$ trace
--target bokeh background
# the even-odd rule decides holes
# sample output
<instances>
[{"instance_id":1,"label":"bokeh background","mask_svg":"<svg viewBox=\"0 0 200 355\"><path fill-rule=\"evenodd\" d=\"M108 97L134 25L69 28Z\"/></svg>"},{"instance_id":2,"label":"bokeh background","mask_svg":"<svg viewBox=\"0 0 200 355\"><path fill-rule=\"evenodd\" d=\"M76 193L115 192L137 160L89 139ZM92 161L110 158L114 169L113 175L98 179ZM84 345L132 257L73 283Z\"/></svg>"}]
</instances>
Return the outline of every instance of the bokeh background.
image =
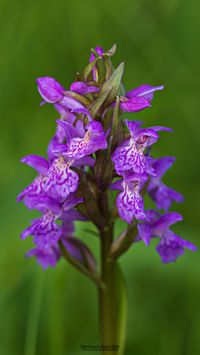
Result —
<instances>
[{"instance_id":1,"label":"bokeh background","mask_svg":"<svg viewBox=\"0 0 200 355\"><path fill-rule=\"evenodd\" d=\"M35 176L33 171L19 163L19 158L30 153L45 154L47 144L54 131L57 114L51 106L38 106L41 100L37 92L35 81L38 76L51 75L68 88L75 75L87 62L90 48L100 44L107 50L115 41L119 48L114 59L114 66L123 60L127 63L123 82L128 90L145 82L154 85L165 84L165 92L156 93L152 108L134 116L147 124L162 124L174 128L174 134L164 134L154 150L155 155L175 155L177 160L172 170L168 172L164 181L185 194L185 203L173 207L184 215L184 221L176 226L176 231L182 236L199 246L200 194L199 166L200 138L199 102L200 86L199 73L200 51L199 43L200 29L200 1L174 0L109 0L56 0L28 0L12 1L0 0L0 107L1 135L0 143L1 167L0 180L1 184L0 269L1 286L0 295L0 355L75 355L81 353L80 344L98 344L96 288L85 278L63 261L53 270L44 271L32 260L25 260L24 255L31 245L31 240L21 241L18 235L35 215L22 205L16 205L16 196ZM187 252L176 264L162 266L153 244L148 248L138 244L120 259L127 283L129 304L128 335L126 354L159 355L198 355L200 347L200 254ZM99 243L86 233L83 225L77 225L77 235L89 242L97 253Z\"/></svg>"}]
</instances>

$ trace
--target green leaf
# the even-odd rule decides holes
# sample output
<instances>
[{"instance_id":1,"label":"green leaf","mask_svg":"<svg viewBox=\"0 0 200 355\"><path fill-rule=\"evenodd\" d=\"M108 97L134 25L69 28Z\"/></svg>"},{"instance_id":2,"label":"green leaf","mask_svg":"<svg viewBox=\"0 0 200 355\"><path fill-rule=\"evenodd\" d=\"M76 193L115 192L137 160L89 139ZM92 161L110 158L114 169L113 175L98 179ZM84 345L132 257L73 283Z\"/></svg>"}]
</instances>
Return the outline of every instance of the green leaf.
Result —
<instances>
[{"instance_id":1,"label":"green leaf","mask_svg":"<svg viewBox=\"0 0 200 355\"><path fill-rule=\"evenodd\" d=\"M87 81L88 78L92 71L92 70L99 60L101 58L99 57L97 58L86 66L83 72L83 75L84 81Z\"/></svg>"},{"instance_id":2,"label":"green leaf","mask_svg":"<svg viewBox=\"0 0 200 355\"><path fill-rule=\"evenodd\" d=\"M112 120L112 124L111 135L113 138L111 151L113 152L115 149L124 138L124 126L121 119L120 114L121 116L120 105L120 99L118 95L116 98L116 103L113 114Z\"/></svg>"},{"instance_id":3,"label":"green leaf","mask_svg":"<svg viewBox=\"0 0 200 355\"><path fill-rule=\"evenodd\" d=\"M101 95L105 93L105 92L109 92L109 97L107 98L106 103L108 105L113 102L116 96L119 92L120 87L123 74L124 70L124 63L122 62L115 70L112 74L110 78L106 81L102 87L100 94Z\"/></svg>"},{"instance_id":4,"label":"green leaf","mask_svg":"<svg viewBox=\"0 0 200 355\"><path fill-rule=\"evenodd\" d=\"M112 56L116 53L117 47L116 43L114 43L112 47L104 54L102 55L104 56L108 55L106 56Z\"/></svg>"},{"instance_id":5,"label":"green leaf","mask_svg":"<svg viewBox=\"0 0 200 355\"><path fill-rule=\"evenodd\" d=\"M103 105L105 101L108 97L110 93L111 92L107 91L103 93L91 104L91 105L89 109L89 111L92 117L94 118L99 111L102 106Z\"/></svg>"},{"instance_id":6,"label":"green leaf","mask_svg":"<svg viewBox=\"0 0 200 355\"><path fill-rule=\"evenodd\" d=\"M116 344L119 344L120 348L119 347L118 355L120 355L124 354L125 346L126 342L127 322L127 317L128 313L127 310L128 306L127 299L127 294L125 282L123 274L119 266L117 264L116 266L115 281L117 285L116 296L116 302L115 300L116 308L116 326L115 324L116 332Z\"/></svg>"}]
</instances>

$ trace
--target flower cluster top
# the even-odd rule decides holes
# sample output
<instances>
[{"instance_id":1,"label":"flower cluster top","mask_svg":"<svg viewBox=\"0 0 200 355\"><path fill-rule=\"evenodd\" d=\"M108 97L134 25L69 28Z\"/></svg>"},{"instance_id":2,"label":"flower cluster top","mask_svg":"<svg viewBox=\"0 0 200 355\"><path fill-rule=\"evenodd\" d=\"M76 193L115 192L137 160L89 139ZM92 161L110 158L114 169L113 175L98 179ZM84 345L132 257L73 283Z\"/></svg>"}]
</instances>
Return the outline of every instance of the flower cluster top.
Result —
<instances>
[{"instance_id":1,"label":"flower cluster top","mask_svg":"<svg viewBox=\"0 0 200 355\"><path fill-rule=\"evenodd\" d=\"M111 250L111 255L120 255L126 249L128 239L130 245L141 240L148 246L153 236L159 239L156 249L164 263L174 262L183 253L185 248L195 251L197 247L176 235L169 227L183 218L179 213L168 211L173 201L182 202L182 195L166 185L163 181L163 175L172 165L176 158L168 156L155 159L150 154L152 145L156 143L161 131L171 132L170 128L159 126L144 128L142 121L122 119L123 112L135 113L150 107L155 92L163 89L163 86L142 85L125 93L122 83L124 66L122 62L115 71L111 62L111 57L115 52L115 45L109 51L105 52L101 47L97 47L92 51L88 65L84 69L82 74L77 73L75 79L68 91L52 77L42 77L37 79L38 90L44 102L53 105L60 117L56 121L56 130L48 145L47 158L31 155L24 157L21 161L35 169L37 174L33 182L20 193L17 200L22 201L30 209L36 209L41 212L41 217L35 220L31 224L21 235L22 239L32 235L35 246L27 255L36 257L38 261L44 268L55 265L61 256L63 247L69 256L92 271L95 262L93 255L84 243L74 236L74 221L92 221L99 230L114 222L117 217L127 222L128 228L119 238L114 241ZM103 201L110 190L119 190L115 206L110 206L109 213L103 209ZM148 194L155 203L155 210L144 210L144 194Z\"/></svg>"}]
</instances>

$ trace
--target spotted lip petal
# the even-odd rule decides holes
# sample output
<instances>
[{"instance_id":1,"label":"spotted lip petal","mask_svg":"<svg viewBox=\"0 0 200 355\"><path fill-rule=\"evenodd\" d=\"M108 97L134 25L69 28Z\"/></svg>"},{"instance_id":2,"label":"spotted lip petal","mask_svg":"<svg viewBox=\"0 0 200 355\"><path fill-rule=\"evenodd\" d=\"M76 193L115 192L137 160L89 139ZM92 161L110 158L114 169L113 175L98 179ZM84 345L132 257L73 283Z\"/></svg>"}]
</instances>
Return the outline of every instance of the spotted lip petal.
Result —
<instances>
[{"instance_id":1,"label":"spotted lip petal","mask_svg":"<svg viewBox=\"0 0 200 355\"><path fill-rule=\"evenodd\" d=\"M138 151L137 149L134 145L130 145L128 146L120 147L116 149L112 156L112 160L114 164L116 172L120 175L124 175L122 173L130 170L136 173L147 173L151 175L155 175L154 171L150 166L149 161L142 152L143 151Z\"/></svg>"},{"instance_id":2,"label":"spotted lip petal","mask_svg":"<svg viewBox=\"0 0 200 355\"><path fill-rule=\"evenodd\" d=\"M47 174L47 177L44 184L44 190L48 192L49 190L50 192L54 191L61 197L65 198L71 193L75 192L77 189L79 181L79 177L77 173L69 168L69 163L66 163L63 157L59 156L58 158L54 160Z\"/></svg>"},{"instance_id":3,"label":"spotted lip petal","mask_svg":"<svg viewBox=\"0 0 200 355\"><path fill-rule=\"evenodd\" d=\"M40 175L34 179L32 183L23 190L17 197L17 202L19 202L23 200L25 204L28 208L32 208L32 199L36 198L36 197L44 195L44 191L45 192L43 187L44 177L43 175Z\"/></svg>"},{"instance_id":4,"label":"spotted lip petal","mask_svg":"<svg viewBox=\"0 0 200 355\"><path fill-rule=\"evenodd\" d=\"M116 172L121 176L124 171L128 171L130 170L136 173L146 173L150 175L155 176L156 175L153 167L152 166L153 161L151 157L145 156L144 151L147 147L149 147L156 142L158 138L158 134L156 132L153 128L147 129L141 129L140 126L142 122L138 121L132 121L124 120L131 135L131 139L122 142L121 146L116 149L112 156L112 160L114 164Z\"/></svg>"},{"instance_id":5,"label":"spotted lip petal","mask_svg":"<svg viewBox=\"0 0 200 355\"><path fill-rule=\"evenodd\" d=\"M24 230L22 234L21 233L21 238L24 239L31 235L33 235L34 239L34 243L40 248L45 248L56 244L57 242L61 237L62 233L62 228L58 225L55 222L55 215L49 212L45 214L40 218L33 221L31 226Z\"/></svg>"},{"instance_id":6,"label":"spotted lip petal","mask_svg":"<svg viewBox=\"0 0 200 355\"><path fill-rule=\"evenodd\" d=\"M142 197L139 193L140 189L140 178L138 177L139 178L134 181L129 181L123 180L122 186L123 190L118 196L117 199L117 205L119 214L122 220L124 220L128 223L131 224L134 218L141 220L145 219L144 204L144 202Z\"/></svg>"},{"instance_id":7,"label":"spotted lip petal","mask_svg":"<svg viewBox=\"0 0 200 355\"><path fill-rule=\"evenodd\" d=\"M76 160L92 154L101 149L105 149L107 148L107 144L106 135L104 131L100 122L90 122L86 127L87 130L84 137L82 138L72 138L67 146L67 149L65 154L69 159Z\"/></svg>"}]
</instances>

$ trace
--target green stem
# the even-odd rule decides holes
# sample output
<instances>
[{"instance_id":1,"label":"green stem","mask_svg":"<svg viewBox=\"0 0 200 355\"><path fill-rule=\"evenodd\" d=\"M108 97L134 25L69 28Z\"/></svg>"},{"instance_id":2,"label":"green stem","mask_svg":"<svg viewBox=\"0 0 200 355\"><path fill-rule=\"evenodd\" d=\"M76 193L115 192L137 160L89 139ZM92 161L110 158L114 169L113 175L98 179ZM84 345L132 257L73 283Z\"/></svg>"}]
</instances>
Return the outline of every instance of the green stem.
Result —
<instances>
[{"instance_id":1,"label":"green stem","mask_svg":"<svg viewBox=\"0 0 200 355\"><path fill-rule=\"evenodd\" d=\"M110 248L113 238L113 228L114 227L110 226L101 231L101 255L102 271L101 277L104 287L99 287L98 291L99 293L99 309L100 325L101 337L102 353L103 355L120 354L122 355L123 353L125 333L124 331L126 322L126 311L124 311L124 298L125 300L123 289L124 291L124 284L122 287L121 276L119 271L119 267L116 260L110 260L109 255ZM116 350L119 345L119 351Z\"/></svg>"},{"instance_id":2,"label":"green stem","mask_svg":"<svg viewBox=\"0 0 200 355\"><path fill-rule=\"evenodd\" d=\"M101 278L105 286L104 288L99 288L99 304L100 310L99 308L101 338L101 342L102 346L109 346L115 343L115 337L113 324L114 322L114 311L112 308L112 298L113 292L111 284L113 277L115 262L110 263L107 259L110 243L110 239L113 237L109 233L108 227L101 232L101 261L102 273ZM105 351L104 354L113 354L109 351Z\"/></svg>"}]
</instances>

